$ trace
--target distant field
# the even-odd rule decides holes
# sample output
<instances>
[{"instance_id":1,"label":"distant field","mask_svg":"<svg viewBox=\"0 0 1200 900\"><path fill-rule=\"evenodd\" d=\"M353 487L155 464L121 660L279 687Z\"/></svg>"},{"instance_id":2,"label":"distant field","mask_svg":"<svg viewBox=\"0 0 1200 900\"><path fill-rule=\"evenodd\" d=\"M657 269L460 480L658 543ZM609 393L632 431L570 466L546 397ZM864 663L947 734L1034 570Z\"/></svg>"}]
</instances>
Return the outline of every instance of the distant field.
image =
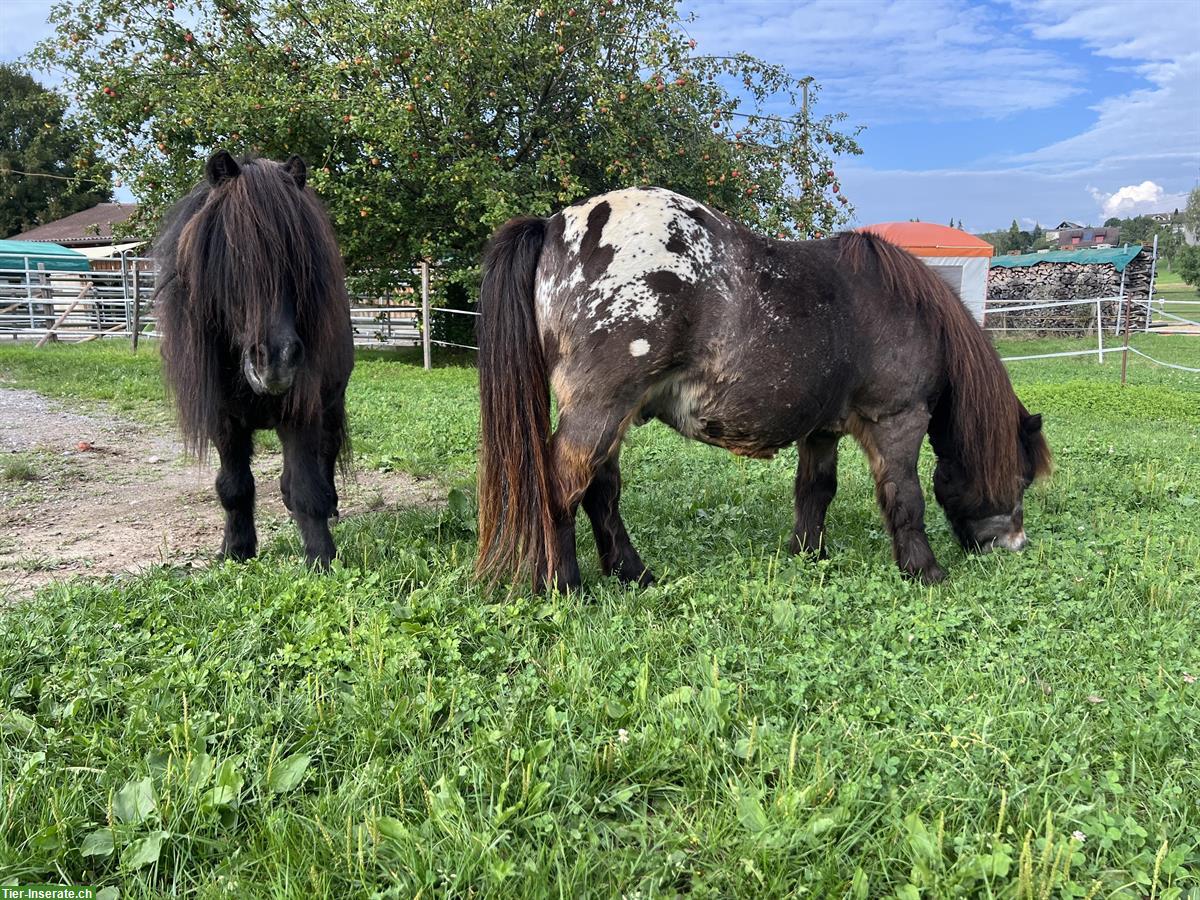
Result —
<instances>
[{"instance_id":1,"label":"distant field","mask_svg":"<svg viewBox=\"0 0 1200 900\"><path fill-rule=\"evenodd\" d=\"M1167 301L1160 307L1156 301L1155 308L1200 323L1200 300L1200 290L1193 286L1185 284L1177 273L1161 271L1156 274L1155 285L1155 298Z\"/></svg>"}]
</instances>

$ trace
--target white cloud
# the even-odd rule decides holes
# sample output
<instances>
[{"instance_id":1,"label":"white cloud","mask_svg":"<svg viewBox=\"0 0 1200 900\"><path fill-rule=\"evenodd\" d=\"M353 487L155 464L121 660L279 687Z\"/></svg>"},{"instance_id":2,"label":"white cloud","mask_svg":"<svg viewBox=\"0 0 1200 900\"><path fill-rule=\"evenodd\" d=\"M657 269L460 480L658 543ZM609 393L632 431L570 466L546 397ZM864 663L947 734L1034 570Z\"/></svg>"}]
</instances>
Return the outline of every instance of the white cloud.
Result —
<instances>
[{"instance_id":1,"label":"white cloud","mask_svg":"<svg viewBox=\"0 0 1200 900\"><path fill-rule=\"evenodd\" d=\"M1038 40L1078 41L1100 57L1124 61L1131 71L1151 86L1112 96L1092 108L1098 116L1094 124L1080 134L1015 158L1014 163L1046 168L1074 168L1086 164L1093 172L1141 159L1161 170L1174 164L1193 173L1200 157L1200 6L1193 0L1143 0L1135 7L1122 0L1011 0L1015 9L1029 19L1026 28Z\"/></svg>"},{"instance_id":2,"label":"white cloud","mask_svg":"<svg viewBox=\"0 0 1200 900\"><path fill-rule=\"evenodd\" d=\"M1184 205L1186 196L1178 194L1167 194L1161 186L1147 179L1140 184L1123 186L1113 193L1105 193L1094 188L1088 189L1099 206L1104 219L1112 217L1129 217L1137 215L1171 210Z\"/></svg>"}]
</instances>

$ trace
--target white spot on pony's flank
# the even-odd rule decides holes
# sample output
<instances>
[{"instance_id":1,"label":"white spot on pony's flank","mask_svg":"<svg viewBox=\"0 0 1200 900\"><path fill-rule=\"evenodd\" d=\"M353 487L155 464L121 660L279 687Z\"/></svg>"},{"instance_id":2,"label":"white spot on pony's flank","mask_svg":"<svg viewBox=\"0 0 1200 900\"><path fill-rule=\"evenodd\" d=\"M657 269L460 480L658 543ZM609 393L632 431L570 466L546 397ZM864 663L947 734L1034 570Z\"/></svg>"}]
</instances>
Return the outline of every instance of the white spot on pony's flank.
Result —
<instances>
[{"instance_id":1,"label":"white spot on pony's flank","mask_svg":"<svg viewBox=\"0 0 1200 900\"><path fill-rule=\"evenodd\" d=\"M649 343L644 339L640 338L631 342L629 346L629 351L632 356L638 357L646 355L649 351Z\"/></svg>"}]
</instances>

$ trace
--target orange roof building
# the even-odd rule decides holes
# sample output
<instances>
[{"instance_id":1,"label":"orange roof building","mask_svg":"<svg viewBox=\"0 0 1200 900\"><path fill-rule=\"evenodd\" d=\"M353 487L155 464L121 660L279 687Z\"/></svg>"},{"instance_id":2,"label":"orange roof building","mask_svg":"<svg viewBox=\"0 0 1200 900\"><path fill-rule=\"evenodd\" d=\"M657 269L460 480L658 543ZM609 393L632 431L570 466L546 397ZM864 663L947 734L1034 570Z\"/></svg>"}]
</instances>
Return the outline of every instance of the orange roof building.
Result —
<instances>
[{"instance_id":1,"label":"orange roof building","mask_svg":"<svg viewBox=\"0 0 1200 900\"><path fill-rule=\"evenodd\" d=\"M955 228L928 222L890 222L865 226L859 230L877 234L920 258L953 288L978 321L982 324L986 306L987 274L994 247L984 241Z\"/></svg>"}]
</instances>

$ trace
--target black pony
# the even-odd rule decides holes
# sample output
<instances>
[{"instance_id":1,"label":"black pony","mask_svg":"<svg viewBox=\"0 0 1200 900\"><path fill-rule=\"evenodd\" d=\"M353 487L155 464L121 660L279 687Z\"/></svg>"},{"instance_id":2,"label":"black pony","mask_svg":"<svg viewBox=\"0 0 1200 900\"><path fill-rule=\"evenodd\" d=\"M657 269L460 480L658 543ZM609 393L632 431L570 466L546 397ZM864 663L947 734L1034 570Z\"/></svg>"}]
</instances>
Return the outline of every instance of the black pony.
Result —
<instances>
[{"instance_id":1,"label":"black pony","mask_svg":"<svg viewBox=\"0 0 1200 900\"><path fill-rule=\"evenodd\" d=\"M659 188L620 190L578 203L549 218L516 218L498 230L486 254L482 285L479 368L482 406L479 573L490 579L530 573L537 585L578 586L574 517L581 502L591 521L604 572L643 585L653 579L630 541L619 512L619 446L628 427L655 417L692 438L752 457L767 457L793 443L799 450L792 549L824 553L825 512L836 490L837 445L844 433L853 435L868 455L897 564L905 573L932 583L945 577L928 544L916 459L926 433L938 458L933 486L957 537L968 549L1024 546L1022 498L1026 487L1050 466L1040 418L1026 413L987 337L951 289L917 259L877 236L853 232L819 241L785 242L763 238L701 203ZM550 437L550 385L560 406L557 431Z\"/></svg>"},{"instance_id":2,"label":"black pony","mask_svg":"<svg viewBox=\"0 0 1200 900\"><path fill-rule=\"evenodd\" d=\"M250 465L254 430L276 428L283 447L282 495L300 530L308 562L326 566L336 552L327 520L336 515L335 467L349 450L343 398L353 364L353 345L342 259L328 216L306 182L306 164L295 155L285 164L247 157L237 161L223 149L207 160L206 179L175 207L155 245L161 280L156 296L166 378L175 395L185 445L200 458L213 443L222 462L215 485L227 517L221 555L240 561L254 556L258 547L253 515L255 487Z\"/></svg>"}]
</instances>

